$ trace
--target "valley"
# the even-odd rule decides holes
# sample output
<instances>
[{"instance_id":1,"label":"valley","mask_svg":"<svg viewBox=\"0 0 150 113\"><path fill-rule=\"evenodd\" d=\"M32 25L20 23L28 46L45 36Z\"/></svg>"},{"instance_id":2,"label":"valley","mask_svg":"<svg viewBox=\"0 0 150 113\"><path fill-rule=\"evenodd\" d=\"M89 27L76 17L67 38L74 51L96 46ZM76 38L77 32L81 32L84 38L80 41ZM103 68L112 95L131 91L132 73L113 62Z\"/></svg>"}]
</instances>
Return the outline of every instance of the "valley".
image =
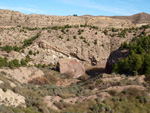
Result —
<instances>
[{"instance_id":1,"label":"valley","mask_svg":"<svg viewBox=\"0 0 150 113\"><path fill-rule=\"evenodd\" d=\"M116 16L112 17L100 16L91 16L87 15L81 16L53 16L32 14L28 15L19 12L8 10L0 10L0 88L0 112L3 113L120 113L149 113L150 97L150 76L149 78L150 70L149 54L150 44L150 37L149 14L142 13L134 15L130 17L121 17Z\"/></svg>"}]
</instances>

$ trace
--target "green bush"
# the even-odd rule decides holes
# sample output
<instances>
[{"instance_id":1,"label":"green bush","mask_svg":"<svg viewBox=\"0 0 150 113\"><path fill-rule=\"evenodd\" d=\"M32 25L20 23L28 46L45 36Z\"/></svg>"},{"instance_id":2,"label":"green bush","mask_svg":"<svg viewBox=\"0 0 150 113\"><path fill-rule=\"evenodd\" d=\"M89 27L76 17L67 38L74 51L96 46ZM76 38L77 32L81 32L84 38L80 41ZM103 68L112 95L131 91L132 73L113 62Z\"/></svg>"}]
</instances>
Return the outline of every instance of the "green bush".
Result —
<instances>
[{"instance_id":1,"label":"green bush","mask_svg":"<svg viewBox=\"0 0 150 113\"><path fill-rule=\"evenodd\" d=\"M13 47L11 46L5 45L7 46L1 47L2 51L7 51L5 52L10 53L13 49Z\"/></svg>"},{"instance_id":2,"label":"green bush","mask_svg":"<svg viewBox=\"0 0 150 113\"><path fill-rule=\"evenodd\" d=\"M7 92L7 88L3 88L1 89L5 92Z\"/></svg>"},{"instance_id":3,"label":"green bush","mask_svg":"<svg viewBox=\"0 0 150 113\"><path fill-rule=\"evenodd\" d=\"M30 50L29 53L31 56L33 54L32 50Z\"/></svg>"},{"instance_id":4,"label":"green bush","mask_svg":"<svg viewBox=\"0 0 150 113\"><path fill-rule=\"evenodd\" d=\"M111 111L111 107L107 105L106 108L105 106L106 111Z\"/></svg>"},{"instance_id":5,"label":"green bush","mask_svg":"<svg viewBox=\"0 0 150 113\"><path fill-rule=\"evenodd\" d=\"M76 39L76 36L73 36L74 39Z\"/></svg>"},{"instance_id":6,"label":"green bush","mask_svg":"<svg viewBox=\"0 0 150 113\"><path fill-rule=\"evenodd\" d=\"M36 35L35 36L30 38L31 39L27 39L22 43L24 43L22 48L24 48L32 44L34 40L36 40L40 35L40 33L36 33L38 34Z\"/></svg>"},{"instance_id":7,"label":"green bush","mask_svg":"<svg viewBox=\"0 0 150 113\"><path fill-rule=\"evenodd\" d=\"M94 44L97 45L97 40L94 40Z\"/></svg>"},{"instance_id":8,"label":"green bush","mask_svg":"<svg viewBox=\"0 0 150 113\"><path fill-rule=\"evenodd\" d=\"M108 30L105 29L103 33L106 35L108 35Z\"/></svg>"},{"instance_id":9,"label":"green bush","mask_svg":"<svg viewBox=\"0 0 150 113\"><path fill-rule=\"evenodd\" d=\"M27 65L27 61L23 59L21 59L20 63L22 66L26 66Z\"/></svg>"}]
</instances>

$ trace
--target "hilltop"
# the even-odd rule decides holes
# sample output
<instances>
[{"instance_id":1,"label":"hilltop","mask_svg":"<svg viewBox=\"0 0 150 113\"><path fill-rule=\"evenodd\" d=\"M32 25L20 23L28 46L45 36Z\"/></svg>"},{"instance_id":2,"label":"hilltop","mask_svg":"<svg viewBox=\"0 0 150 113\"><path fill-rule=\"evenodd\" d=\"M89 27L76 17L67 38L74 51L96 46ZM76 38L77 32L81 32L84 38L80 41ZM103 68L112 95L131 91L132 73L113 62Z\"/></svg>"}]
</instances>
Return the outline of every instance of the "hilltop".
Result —
<instances>
[{"instance_id":1,"label":"hilltop","mask_svg":"<svg viewBox=\"0 0 150 113\"><path fill-rule=\"evenodd\" d=\"M127 28L133 26L133 25L130 21L126 20L113 19L108 17L102 17L84 16L60 16L44 15L40 15L34 14L26 15L22 13L16 11L6 10L0 10L0 26L15 26L19 25L29 27L42 27L59 26L63 26L68 24L69 25L84 25L84 24L101 27L102 28L110 27L121 28Z\"/></svg>"},{"instance_id":2,"label":"hilltop","mask_svg":"<svg viewBox=\"0 0 150 113\"><path fill-rule=\"evenodd\" d=\"M62 16L44 15L32 14L28 15L21 13L17 11L7 10L2 10L1 8L0 13L0 22L1 20L0 26L15 26L19 25L31 27L42 27L59 26L63 26L68 24L71 25L82 25L86 24L100 27L101 28L108 28L112 27L119 28L126 28L133 27L137 25L138 27L142 25L149 24L150 22L150 18L149 20L150 15L146 13L141 13L130 16L113 16L109 17L105 16L94 16L90 15L76 16Z\"/></svg>"},{"instance_id":3,"label":"hilltop","mask_svg":"<svg viewBox=\"0 0 150 113\"><path fill-rule=\"evenodd\" d=\"M144 13L140 13L130 16L114 16L110 18L121 19L125 20L125 19L129 20L137 26L138 26L138 27L142 25L146 25L150 23L150 15L146 13L142 12Z\"/></svg>"}]
</instances>

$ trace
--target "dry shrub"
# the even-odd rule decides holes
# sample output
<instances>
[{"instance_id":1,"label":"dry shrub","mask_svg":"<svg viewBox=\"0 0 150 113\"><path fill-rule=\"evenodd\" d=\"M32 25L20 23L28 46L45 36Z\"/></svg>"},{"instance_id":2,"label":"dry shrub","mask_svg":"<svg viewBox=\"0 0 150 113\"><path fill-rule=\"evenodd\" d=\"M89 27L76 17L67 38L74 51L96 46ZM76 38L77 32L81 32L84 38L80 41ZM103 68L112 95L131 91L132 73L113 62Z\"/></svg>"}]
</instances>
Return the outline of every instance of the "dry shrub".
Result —
<instances>
[{"instance_id":1,"label":"dry shrub","mask_svg":"<svg viewBox=\"0 0 150 113\"><path fill-rule=\"evenodd\" d=\"M109 90L108 93L113 96L115 96L117 93L117 91L115 90Z\"/></svg>"},{"instance_id":2,"label":"dry shrub","mask_svg":"<svg viewBox=\"0 0 150 113\"><path fill-rule=\"evenodd\" d=\"M148 83L150 83L150 76L146 76L144 80Z\"/></svg>"},{"instance_id":3,"label":"dry shrub","mask_svg":"<svg viewBox=\"0 0 150 113\"><path fill-rule=\"evenodd\" d=\"M44 75L46 76L47 80L51 83L55 84L58 80L58 77L55 76L57 75L49 74Z\"/></svg>"},{"instance_id":4,"label":"dry shrub","mask_svg":"<svg viewBox=\"0 0 150 113\"><path fill-rule=\"evenodd\" d=\"M123 91L124 94L128 94L128 95L136 97L139 96L143 95L144 91L141 90L136 88L128 88Z\"/></svg>"},{"instance_id":5,"label":"dry shrub","mask_svg":"<svg viewBox=\"0 0 150 113\"><path fill-rule=\"evenodd\" d=\"M84 81L88 79L90 77L86 74L81 76L78 78L78 79L82 81Z\"/></svg>"},{"instance_id":6,"label":"dry shrub","mask_svg":"<svg viewBox=\"0 0 150 113\"><path fill-rule=\"evenodd\" d=\"M28 81L29 84L41 85L50 84L49 80L45 77L37 77L35 78L31 79L33 80Z\"/></svg>"}]
</instances>

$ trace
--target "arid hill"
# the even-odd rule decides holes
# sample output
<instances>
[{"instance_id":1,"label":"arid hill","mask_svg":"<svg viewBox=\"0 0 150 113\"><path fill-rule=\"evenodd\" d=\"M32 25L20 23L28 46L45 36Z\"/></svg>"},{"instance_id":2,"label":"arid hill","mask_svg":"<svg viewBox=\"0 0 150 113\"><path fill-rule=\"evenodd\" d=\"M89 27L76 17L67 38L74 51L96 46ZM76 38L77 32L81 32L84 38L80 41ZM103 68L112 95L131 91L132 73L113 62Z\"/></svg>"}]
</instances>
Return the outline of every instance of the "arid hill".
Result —
<instances>
[{"instance_id":1,"label":"arid hill","mask_svg":"<svg viewBox=\"0 0 150 113\"><path fill-rule=\"evenodd\" d=\"M117 19L121 19L125 20L125 19L129 20L135 24L136 26L147 25L145 24L150 24L150 15L146 13L142 12L144 13L140 13L130 16L112 16L111 18Z\"/></svg>"},{"instance_id":2,"label":"arid hill","mask_svg":"<svg viewBox=\"0 0 150 113\"><path fill-rule=\"evenodd\" d=\"M129 20L111 19L113 18L106 17L102 17L84 16L59 16L41 15L34 14L26 15L24 14L16 11L6 10L0 10L0 26L16 26L18 25L30 27L41 27L58 26L63 26L68 24L71 25L82 25L86 24L96 26L103 28L109 27L122 28L128 28L134 26Z\"/></svg>"}]
</instances>

